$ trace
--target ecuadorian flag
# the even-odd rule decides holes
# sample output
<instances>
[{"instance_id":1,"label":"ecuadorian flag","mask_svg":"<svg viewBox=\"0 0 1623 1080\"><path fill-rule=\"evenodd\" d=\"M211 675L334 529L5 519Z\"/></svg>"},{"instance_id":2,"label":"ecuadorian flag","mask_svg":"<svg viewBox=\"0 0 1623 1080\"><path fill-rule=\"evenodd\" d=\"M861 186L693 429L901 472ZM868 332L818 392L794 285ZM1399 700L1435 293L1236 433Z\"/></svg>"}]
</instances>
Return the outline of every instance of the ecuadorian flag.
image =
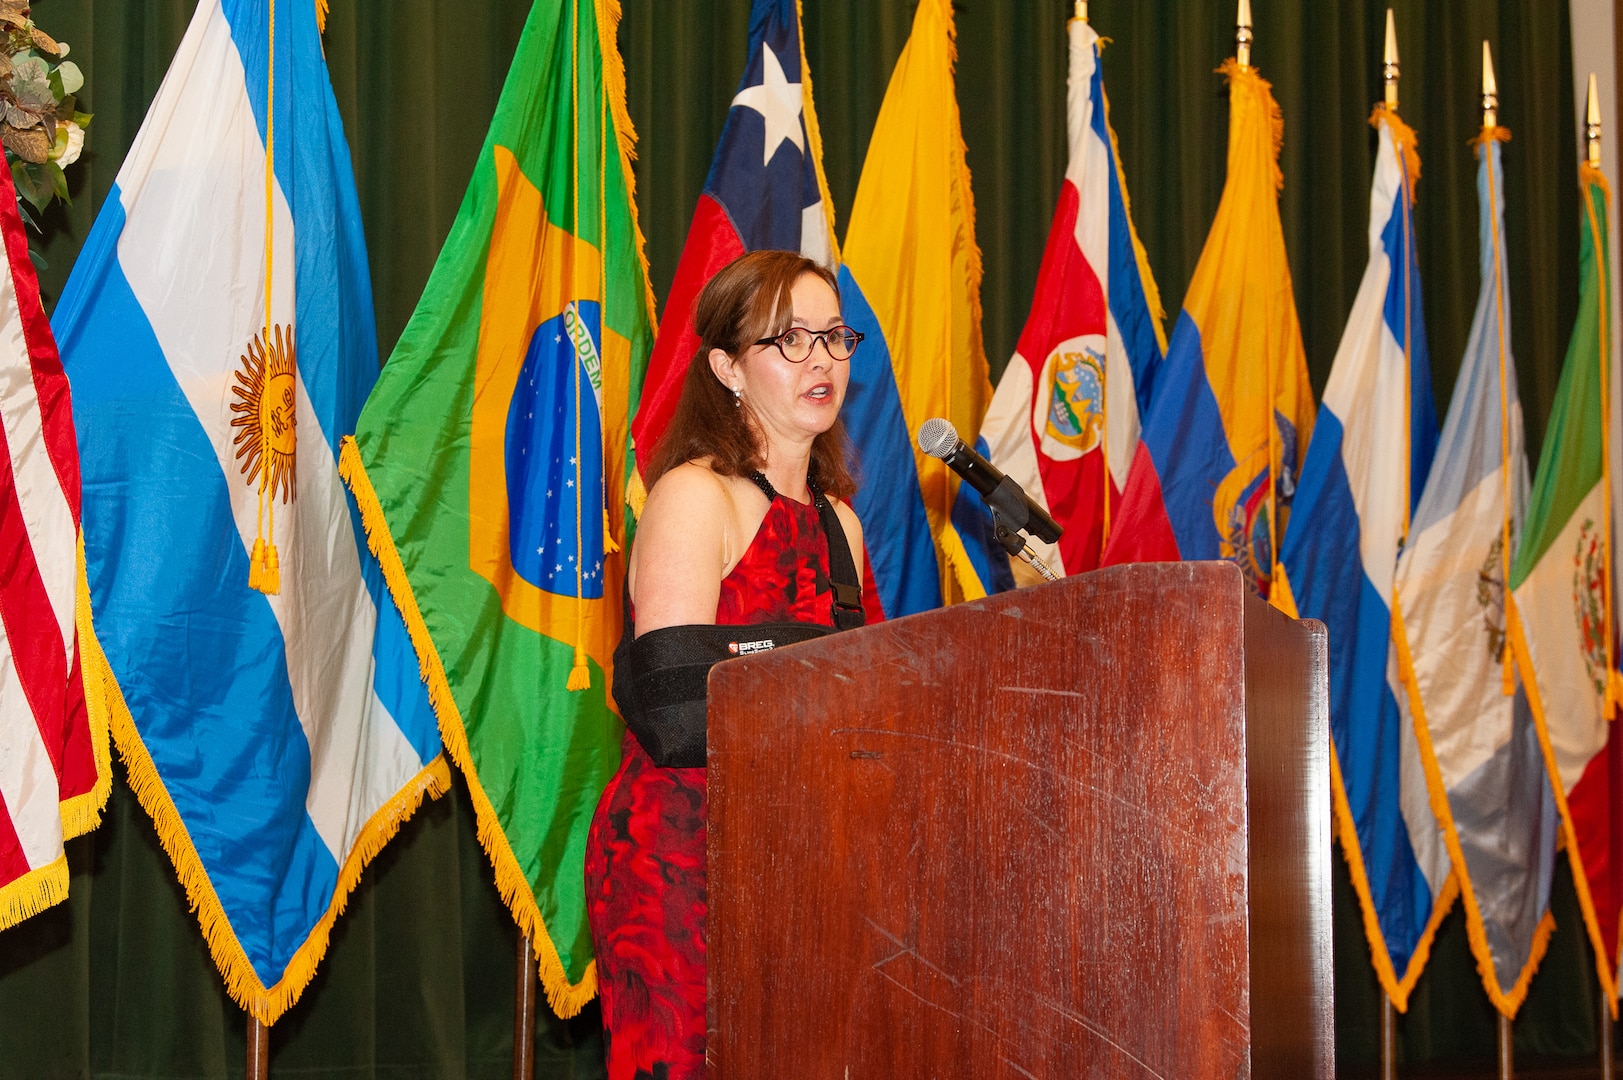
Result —
<instances>
[{"instance_id":1,"label":"ecuadorian flag","mask_svg":"<svg viewBox=\"0 0 1623 1080\"><path fill-rule=\"evenodd\" d=\"M897 617L1013 586L1006 555L991 540L990 515L971 487L963 486L944 463L917 450L914 435L925 420L939 416L951 421L965 441L973 443L992 393L981 333L981 258L974 234L974 209L954 87L954 23L950 0L920 0L908 43L897 62L874 129L849 223L839 280L846 322L867 337L852 358L851 379L843 414L861 466L855 503L884 617Z\"/></svg>"},{"instance_id":2,"label":"ecuadorian flag","mask_svg":"<svg viewBox=\"0 0 1623 1080\"><path fill-rule=\"evenodd\" d=\"M448 749L466 776L499 890L534 946L550 1004L562 1016L574 1015L596 991L582 870L587 829L602 790L619 765L622 728L608 693L612 651L620 635L629 419L653 341L653 307L632 196L631 127L624 109L624 73L615 44L618 4L611 0L552 0L532 8L465 198L421 300L344 450L343 467L416 646Z\"/></svg>"},{"instance_id":3,"label":"ecuadorian flag","mask_svg":"<svg viewBox=\"0 0 1623 1080\"><path fill-rule=\"evenodd\" d=\"M364 865L426 794L444 791L450 778L412 649L337 471L339 450L377 376L375 327L364 242L350 158L322 55L315 5L299 0L202 0L79 257L54 319L72 390L82 466L84 558L95 627L112 678L111 724L134 786L183 882L232 997L268 1025L300 996L325 949L329 930Z\"/></svg>"},{"instance_id":4,"label":"ecuadorian flag","mask_svg":"<svg viewBox=\"0 0 1623 1080\"><path fill-rule=\"evenodd\" d=\"M1314 410L1278 209L1278 192L1284 183L1277 163L1284 123L1268 82L1252 67L1230 59L1219 70L1228 78L1231 108L1226 182L1214 222L1192 279L1145 417L1142 439L1147 452L1136 458L1103 562L1227 558L1237 562L1254 588L1267 597Z\"/></svg>"}]
</instances>

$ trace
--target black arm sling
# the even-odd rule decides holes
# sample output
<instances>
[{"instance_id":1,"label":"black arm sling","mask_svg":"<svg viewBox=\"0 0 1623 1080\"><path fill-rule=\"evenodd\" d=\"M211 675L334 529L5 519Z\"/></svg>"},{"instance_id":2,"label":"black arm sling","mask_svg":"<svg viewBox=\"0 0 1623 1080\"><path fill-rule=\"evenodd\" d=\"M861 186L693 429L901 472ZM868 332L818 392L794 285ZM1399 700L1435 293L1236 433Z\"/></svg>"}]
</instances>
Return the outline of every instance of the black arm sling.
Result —
<instances>
[{"instance_id":1,"label":"black arm sling","mask_svg":"<svg viewBox=\"0 0 1623 1080\"><path fill-rule=\"evenodd\" d=\"M624 629L614 655L613 696L628 727L656 766L694 768L706 765L707 682L710 668L721 661L811 639L864 625L860 586L847 537L830 500L807 478L828 548L829 578L832 586L834 627L796 621L736 625L683 625L652 630L638 638L635 633L627 584L623 594L625 612ZM771 501L779 495L759 471L750 477Z\"/></svg>"}]
</instances>

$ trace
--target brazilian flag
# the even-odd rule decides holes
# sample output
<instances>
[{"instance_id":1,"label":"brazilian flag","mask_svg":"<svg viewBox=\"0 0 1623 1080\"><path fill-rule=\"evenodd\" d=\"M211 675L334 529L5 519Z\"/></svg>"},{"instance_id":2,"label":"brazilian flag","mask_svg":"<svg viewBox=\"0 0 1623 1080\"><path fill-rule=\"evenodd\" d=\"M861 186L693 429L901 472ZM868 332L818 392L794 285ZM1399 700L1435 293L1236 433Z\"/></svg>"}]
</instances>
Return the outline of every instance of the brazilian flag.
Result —
<instances>
[{"instance_id":1,"label":"brazilian flag","mask_svg":"<svg viewBox=\"0 0 1623 1080\"><path fill-rule=\"evenodd\" d=\"M341 472L357 498L368 536L411 634L447 749L466 776L499 890L535 948L549 1003L562 1017L575 1014L597 990L582 880L586 832L601 791L618 766L622 727L608 694L612 650L620 635L628 429L653 338L654 310L635 210L629 156L634 137L624 105L624 71L616 44L616 0L538 0L528 18L470 185L426 290L342 451Z\"/></svg>"}]
</instances>

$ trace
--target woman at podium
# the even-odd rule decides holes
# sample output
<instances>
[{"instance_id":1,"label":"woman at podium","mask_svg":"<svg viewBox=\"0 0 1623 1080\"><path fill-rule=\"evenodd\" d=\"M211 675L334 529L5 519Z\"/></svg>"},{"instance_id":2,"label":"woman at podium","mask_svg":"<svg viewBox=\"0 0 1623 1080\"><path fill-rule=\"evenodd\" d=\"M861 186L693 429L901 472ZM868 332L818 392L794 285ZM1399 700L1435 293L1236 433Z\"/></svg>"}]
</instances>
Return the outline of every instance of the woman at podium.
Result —
<instances>
[{"instance_id":1,"label":"woman at podium","mask_svg":"<svg viewBox=\"0 0 1623 1080\"><path fill-rule=\"evenodd\" d=\"M849 379L849 361L863 336L843 323L836 280L826 268L793 252L761 251L742 256L717 273L694 303L693 324L702 344L690 363L673 418L652 456L648 497L629 558L626 632L616 655L614 694L628 725L621 768L602 794L588 837L585 874L611 1080L647 1075L676 1079L703 1076L706 1027L706 807L704 757L704 676L715 660L861 624L862 537L858 518L846 502L854 492L839 413Z\"/></svg>"}]
</instances>

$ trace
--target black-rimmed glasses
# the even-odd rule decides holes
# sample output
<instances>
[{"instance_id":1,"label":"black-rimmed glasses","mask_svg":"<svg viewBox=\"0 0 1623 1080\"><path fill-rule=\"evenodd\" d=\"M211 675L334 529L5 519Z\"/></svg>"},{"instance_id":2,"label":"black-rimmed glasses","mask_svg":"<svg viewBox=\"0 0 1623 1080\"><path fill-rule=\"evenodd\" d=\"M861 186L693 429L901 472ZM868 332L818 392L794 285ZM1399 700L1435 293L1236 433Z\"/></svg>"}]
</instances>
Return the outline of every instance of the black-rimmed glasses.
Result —
<instances>
[{"instance_id":1,"label":"black-rimmed glasses","mask_svg":"<svg viewBox=\"0 0 1623 1080\"><path fill-rule=\"evenodd\" d=\"M811 355L817 341L821 339L830 358L836 361L848 361L865 336L848 326L841 325L822 331L814 331L801 327L793 327L778 336L756 340L753 345L774 345L788 362L798 364L806 361Z\"/></svg>"}]
</instances>

